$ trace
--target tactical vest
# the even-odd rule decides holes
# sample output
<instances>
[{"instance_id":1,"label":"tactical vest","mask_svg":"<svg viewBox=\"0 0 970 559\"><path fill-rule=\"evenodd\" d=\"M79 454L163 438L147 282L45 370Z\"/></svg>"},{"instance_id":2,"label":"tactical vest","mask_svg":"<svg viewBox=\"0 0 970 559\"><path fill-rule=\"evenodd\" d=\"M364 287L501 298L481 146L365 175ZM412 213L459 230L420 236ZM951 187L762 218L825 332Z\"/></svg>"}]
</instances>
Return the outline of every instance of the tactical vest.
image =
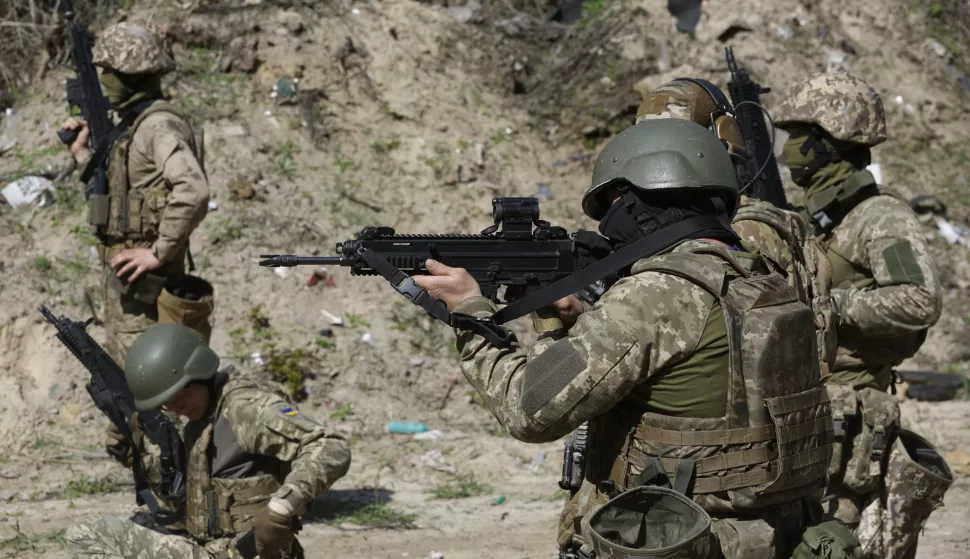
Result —
<instances>
[{"instance_id":1,"label":"tactical vest","mask_svg":"<svg viewBox=\"0 0 970 559\"><path fill-rule=\"evenodd\" d=\"M635 404L623 403L595 421L599 427L633 424L619 447L609 477L616 489L624 490L641 484L639 477L647 465L659 463L670 478L708 512L734 514L794 501L820 492L831 455L832 429L831 409L825 391L820 386L817 355L814 340L815 327L812 311L800 302L782 274L776 273L754 275L723 249L706 248L688 253L673 253L649 259L635 266L635 272L656 271L688 279L716 297L724 311L729 344L729 384L724 418L696 418L667 416L635 409ZM733 267L730 273L704 253L717 255Z\"/></svg>"},{"instance_id":2,"label":"tactical vest","mask_svg":"<svg viewBox=\"0 0 970 559\"><path fill-rule=\"evenodd\" d=\"M211 477L211 443L213 426L221 415L225 403L232 392L244 389L260 389L282 394L274 387L246 378L232 378L226 383L210 421L195 426L190 423L185 432L185 440L188 455L186 481L186 530L197 540L203 543L215 539L237 535L246 532L254 526L253 516L267 504L271 497L280 487L283 481L281 473L268 473L252 477L233 479Z\"/></svg>"},{"instance_id":3,"label":"tactical vest","mask_svg":"<svg viewBox=\"0 0 970 559\"><path fill-rule=\"evenodd\" d=\"M167 112L185 120L179 111L166 101L155 101L139 115L118 139L111 149L108 161L108 192L107 211L96 209L93 201L89 214L89 221L98 228L99 235L110 240L121 241L131 241L148 247L157 237L159 224L170 195L164 180L160 177L147 188L132 189L129 171L129 155L133 136L143 121L152 114ZM189 139L190 147L204 170L201 135L197 138L194 130Z\"/></svg>"},{"instance_id":4,"label":"tactical vest","mask_svg":"<svg viewBox=\"0 0 970 559\"><path fill-rule=\"evenodd\" d=\"M815 315L815 324L821 371L823 375L828 374L834 366L838 347L837 338L838 315L830 295L834 275L833 264L818 240L810 237L805 222L795 213L782 210L766 202L754 201L742 205L732 223L751 221L765 224L781 236L792 256L792 262L785 263L789 284L796 292L800 301L811 307Z\"/></svg>"}]
</instances>

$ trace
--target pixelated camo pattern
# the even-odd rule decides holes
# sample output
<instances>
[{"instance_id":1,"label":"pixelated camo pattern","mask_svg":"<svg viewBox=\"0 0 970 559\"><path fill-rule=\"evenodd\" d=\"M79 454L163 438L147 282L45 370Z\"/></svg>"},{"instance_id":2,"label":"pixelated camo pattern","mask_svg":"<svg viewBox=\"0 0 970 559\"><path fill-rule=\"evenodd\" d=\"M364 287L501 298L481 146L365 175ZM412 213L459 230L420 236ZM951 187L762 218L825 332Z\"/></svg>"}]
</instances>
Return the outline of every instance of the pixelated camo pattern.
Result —
<instances>
[{"instance_id":1,"label":"pixelated camo pattern","mask_svg":"<svg viewBox=\"0 0 970 559\"><path fill-rule=\"evenodd\" d=\"M832 72L818 75L791 87L776 114L774 122L779 126L792 123L815 123L837 140L873 146L884 142L887 137L884 107L879 94L862 80L850 74L841 72Z\"/></svg>"},{"instance_id":2,"label":"pixelated camo pattern","mask_svg":"<svg viewBox=\"0 0 970 559\"><path fill-rule=\"evenodd\" d=\"M93 49L93 61L95 65L126 74L165 74L175 69L175 62L173 53L160 31L153 27L126 22L121 22L106 29L99 35Z\"/></svg>"}]
</instances>

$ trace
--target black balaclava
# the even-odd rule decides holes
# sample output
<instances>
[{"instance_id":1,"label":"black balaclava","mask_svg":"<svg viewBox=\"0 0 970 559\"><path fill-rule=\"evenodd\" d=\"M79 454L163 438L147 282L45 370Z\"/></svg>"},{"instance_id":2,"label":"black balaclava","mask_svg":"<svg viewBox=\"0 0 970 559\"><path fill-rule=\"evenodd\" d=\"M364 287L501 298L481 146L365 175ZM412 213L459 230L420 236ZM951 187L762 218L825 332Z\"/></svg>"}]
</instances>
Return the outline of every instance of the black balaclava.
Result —
<instances>
[{"instance_id":1,"label":"black balaclava","mask_svg":"<svg viewBox=\"0 0 970 559\"><path fill-rule=\"evenodd\" d=\"M690 218L702 215L717 216L720 226L700 228L684 235L680 240L708 238L720 241L730 246L736 246L741 240L730 227L730 216L724 202L719 195L683 197L675 193L654 190L650 191L640 191L625 186L619 188L622 194L622 199L614 203L600 221L599 230L608 240L614 251L656 232L665 226Z\"/></svg>"}]
</instances>

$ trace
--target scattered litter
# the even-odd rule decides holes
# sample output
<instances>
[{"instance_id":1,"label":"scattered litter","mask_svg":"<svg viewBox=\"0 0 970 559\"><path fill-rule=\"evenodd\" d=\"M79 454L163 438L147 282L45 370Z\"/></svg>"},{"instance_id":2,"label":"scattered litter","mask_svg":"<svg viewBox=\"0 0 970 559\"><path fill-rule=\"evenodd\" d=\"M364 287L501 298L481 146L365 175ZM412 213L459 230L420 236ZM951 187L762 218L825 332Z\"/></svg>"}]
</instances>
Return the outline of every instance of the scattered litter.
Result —
<instances>
[{"instance_id":1,"label":"scattered litter","mask_svg":"<svg viewBox=\"0 0 970 559\"><path fill-rule=\"evenodd\" d=\"M354 15L360 15L360 10L356 8L355 8L351 10L351 13Z\"/></svg>"},{"instance_id":2,"label":"scattered litter","mask_svg":"<svg viewBox=\"0 0 970 559\"><path fill-rule=\"evenodd\" d=\"M576 153L569 156L570 161L578 161L586 159L590 157L590 154L581 152L580 153Z\"/></svg>"},{"instance_id":3,"label":"scattered litter","mask_svg":"<svg viewBox=\"0 0 970 559\"><path fill-rule=\"evenodd\" d=\"M264 113L265 116L270 117L272 116L272 111L268 110L267 109Z\"/></svg>"},{"instance_id":4,"label":"scattered litter","mask_svg":"<svg viewBox=\"0 0 970 559\"><path fill-rule=\"evenodd\" d=\"M795 35L794 31L791 27L787 26L780 26L775 28L776 34L782 39L787 41L793 39Z\"/></svg>"},{"instance_id":5,"label":"scattered litter","mask_svg":"<svg viewBox=\"0 0 970 559\"><path fill-rule=\"evenodd\" d=\"M41 176L27 176L10 182L0 193L13 208L21 208L36 202L40 208L52 205L56 199L56 192L52 181Z\"/></svg>"},{"instance_id":6,"label":"scattered litter","mask_svg":"<svg viewBox=\"0 0 970 559\"><path fill-rule=\"evenodd\" d=\"M476 12L481 6L479 0L471 0L464 6L455 6L447 9L447 14L456 20L460 23L469 23L474 17Z\"/></svg>"},{"instance_id":7,"label":"scattered litter","mask_svg":"<svg viewBox=\"0 0 970 559\"><path fill-rule=\"evenodd\" d=\"M846 71L848 68L846 64L847 55L844 51L830 48L826 48L827 72Z\"/></svg>"},{"instance_id":8,"label":"scattered litter","mask_svg":"<svg viewBox=\"0 0 970 559\"><path fill-rule=\"evenodd\" d=\"M545 462L545 454L539 451L535 456L533 461L528 468L530 472L534 474L538 474L540 469Z\"/></svg>"},{"instance_id":9,"label":"scattered litter","mask_svg":"<svg viewBox=\"0 0 970 559\"><path fill-rule=\"evenodd\" d=\"M540 200L547 200L552 197L552 193L549 184L545 183L538 183L538 196Z\"/></svg>"},{"instance_id":10,"label":"scattered litter","mask_svg":"<svg viewBox=\"0 0 970 559\"><path fill-rule=\"evenodd\" d=\"M412 438L415 440L428 440L437 441L444 440L447 438L443 432L439 430L432 430L421 433L415 434Z\"/></svg>"},{"instance_id":11,"label":"scattered litter","mask_svg":"<svg viewBox=\"0 0 970 559\"><path fill-rule=\"evenodd\" d=\"M829 31L828 27L825 27L820 31L819 36L819 40L823 40L828 36L829 32Z\"/></svg>"},{"instance_id":12,"label":"scattered litter","mask_svg":"<svg viewBox=\"0 0 970 559\"><path fill-rule=\"evenodd\" d=\"M328 328L324 328L319 331L319 335L323 337L332 337L334 334L332 329Z\"/></svg>"},{"instance_id":13,"label":"scattered litter","mask_svg":"<svg viewBox=\"0 0 970 559\"><path fill-rule=\"evenodd\" d=\"M949 54L949 49L937 40L929 38L925 42L926 44L933 53L942 58L947 58Z\"/></svg>"},{"instance_id":14,"label":"scattered litter","mask_svg":"<svg viewBox=\"0 0 970 559\"><path fill-rule=\"evenodd\" d=\"M279 277L284 278L288 277L288 273L289 273L288 269L284 268L274 268L274 273L279 276Z\"/></svg>"},{"instance_id":15,"label":"scattered litter","mask_svg":"<svg viewBox=\"0 0 970 559\"><path fill-rule=\"evenodd\" d=\"M210 211L214 211L218 209L219 205L217 201L209 201L208 204L208 210Z\"/></svg>"},{"instance_id":16,"label":"scattered litter","mask_svg":"<svg viewBox=\"0 0 970 559\"><path fill-rule=\"evenodd\" d=\"M539 452L534 456L534 461L538 464L543 464L545 461L545 453L541 452Z\"/></svg>"},{"instance_id":17,"label":"scattered litter","mask_svg":"<svg viewBox=\"0 0 970 559\"><path fill-rule=\"evenodd\" d=\"M503 504L506 500L506 496L502 495L497 498L492 504L495 505L499 505Z\"/></svg>"},{"instance_id":18,"label":"scattered litter","mask_svg":"<svg viewBox=\"0 0 970 559\"><path fill-rule=\"evenodd\" d=\"M877 184L883 184L883 177L881 171L881 165L878 163L870 163L866 168L873 176L874 179Z\"/></svg>"},{"instance_id":19,"label":"scattered litter","mask_svg":"<svg viewBox=\"0 0 970 559\"><path fill-rule=\"evenodd\" d=\"M945 216L947 211L947 205L935 196L925 195L920 195L913 198L908 202L912 210L919 215L927 214L931 214L939 216Z\"/></svg>"},{"instance_id":20,"label":"scattered litter","mask_svg":"<svg viewBox=\"0 0 970 559\"><path fill-rule=\"evenodd\" d=\"M898 96L895 96L894 100L897 105L902 105L904 102L904 98L900 95L896 95Z\"/></svg>"},{"instance_id":21,"label":"scattered litter","mask_svg":"<svg viewBox=\"0 0 970 559\"><path fill-rule=\"evenodd\" d=\"M939 233L951 244L959 244L968 248L970 248L970 240L967 239L968 231L961 227L954 225L942 217L937 219L937 225Z\"/></svg>"},{"instance_id":22,"label":"scattered litter","mask_svg":"<svg viewBox=\"0 0 970 559\"><path fill-rule=\"evenodd\" d=\"M261 353L257 352L253 352L250 356L253 361L255 364L260 366L264 365L264 361L261 355Z\"/></svg>"},{"instance_id":23,"label":"scattered litter","mask_svg":"<svg viewBox=\"0 0 970 559\"><path fill-rule=\"evenodd\" d=\"M392 421L388 423L387 427L388 433L405 434L423 433L429 430L425 423L419 422Z\"/></svg>"},{"instance_id":24,"label":"scattered litter","mask_svg":"<svg viewBox=\"0 0 970 559\"><path fill-rule=\"evenodd\" d=\"M444 559L444 554L441 552L436 551L432 551L429 555L429 559Z\"/></svg>"},{"instance_id":25,"label":"scattered litter","mask_svg":"<svg viewBox=\"0 0 970 559\"><path fill-rule=\"evenodd\" d=\"M857 52L854 46L846 40L843 39L840 43L840 48L847 53L856 56Z\"/></svg>"},{"instance_id":26,"label":"scattered litter","mask_svg":"<svg viewBox=\"0 0 970 559\"><path fill-rule=\"evenodd\" d=\"M296 95L296 85L295 80L287 78L280 78L273 87L274 93L276 93L280 99L290 99Z\"/></svg>"},{"instance_id":27,"label":"scattered litter","mask_svg":"<svg viewBox=\"0 0 970 559\"><path fill-rule=\"evenodd\" d=\"M699 21L701 14L702 0L669 0L667 4L668 10L677 19L676 26L679 32L689 33L694 31Z\"/></svg>"},{"instance_id":28,"label":"scattered litter","mask_svg":"<svg viewBox=\"0 0 970 559\"><path fill-rule=\"evenodd\" d=\"M311 287L316 285L320 281L324 281L328 279L328 275L326 267L322 267L321 269L313 271L306 283L306 286Z\"/></svg>"},{"instance_id":29,"label":"scattered litter","mask_svg":"<svg viewBox=\"0 0 970 559\"><path fill-rule=\"evenodd\" d=\"M552 163L552 166L555 167L561 167L565 165L567 163L564 161L560 160Z\"/></svg>"},{"instance_id":30,"label":"scattered litter","mask_svg":"<svg viewBox=\"0 0 970 559\"><path fill-rule=\"evenodd\" d=\"M457 473L457 470L454 465L448 463L440 451L436 450L431 450L422 455L420 459L423 465L436 471L451 473Z\"/></svg>"},{"instance_id":31,"label":"scattered litter","mask_svg":"<svg viewBox=\"0 0 970 559\"><path fill-rule=\"evenodd\" d=\"M17 139L14 137L23 118L23 114L18 114L14 115L12 108L6 108L6 117L3 131L0 135L0 154L13 149L17 144Z\"/></svg>"},{"instance_id":32,"label":"scattered litter","mask_svg":"<svg viewBox=\"0 0 970 559\"><path fill-rule=\"evenodd\" d=\"M409 362L410 365L413 366L419 367L425 364L426 360L424 358L418 357L412 357Z\"/></svg>"},{"instance_id":33,"label":"scattered litter","mask_svg":"<svg viewBox=\"0 0 970 559\"><path fill-rule=\"evenodd\" d=\"M329 320L331 325L336 326L342 326L344 323L343 319L329 312L325 309L321 309L321 313Z\"/></svg>"},{"instance_id":34,"label":"scattered litter","mask_svg":"<svg viewBox=\"0 0 970 559\"><path fill-rule=\"evenodd\" d=\"M365 332L361 337L361 341L371 347L375 347L376 346L373 335L369 332Z\"/></svg>"},{"instance_id":35,"label":"scattered litter","mask_svg":"<svg viewBox=\"0 0 970 559\"><path fill-rule=\"evenodd\" d=\"M513 131L514 130L510 127L506 127L504 131L507 136L508 136L512 135Z\"/></svg>"}]
</instances>

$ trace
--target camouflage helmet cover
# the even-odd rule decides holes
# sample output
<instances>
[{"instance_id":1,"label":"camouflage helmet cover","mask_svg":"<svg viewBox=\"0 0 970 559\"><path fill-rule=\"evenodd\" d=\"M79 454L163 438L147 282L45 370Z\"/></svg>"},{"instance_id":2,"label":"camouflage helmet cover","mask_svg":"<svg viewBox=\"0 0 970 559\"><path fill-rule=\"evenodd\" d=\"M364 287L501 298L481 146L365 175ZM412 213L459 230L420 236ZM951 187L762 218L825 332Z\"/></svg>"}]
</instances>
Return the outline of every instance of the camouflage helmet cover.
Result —
<instances>
[{"instance_id":1,"label":"camouflage helmet cover","mask_svg":"<svg viewBox=\"0 0 970 559\"><path fill-rule=\"evenodd\" d=\"M837 140L871 146L884 142L887 137L884 106L878 93L861 79L845 72L831 72L821 74L792 86L781 105L774 121L776 126L783 127L790 124L803 123L816 124Z\"/></svg>"},{"instance_id":2,"label":"camouflage helmet cover","mask_svg":"<svg viewBox=\"0 0 970 559\"><path fill-rule=\"evenodd\" d=\"M163 405L182 388L191 382L209 379L217 372L220 358L191 329L179 324L163 323L152 326L139 336L129 350L124 366L126 381L134 397L135 406L139 411L156 408Z\"/></svg>"},{"instance_id":3,"label":"camouflage helmet cover","mask_svg":"<svg viewBox=\"0 0 970 559\"><path fill-rule=\"evenodd\" d=\"M592 182L582 201L583 211L592 219L602 219L609 205L602 197L610 186L624 184L643 191L654 190L712 192L720 192L727 198L731 216L737 211L740 199L740 189L736 171L728 153L719 139L706 128L691 121L667 118L642 122L622 131L609 142L598 155L593 171Z\"/></svg>"},{"instance_id":4,"label":"camouflage helmet cover","mask_svg":"<svg viewBox=\"0 0 970 559\"><path fill-rule=\"evenodd\" d=\"M670 118L689 120L708 128L719 137L734 160L740 164L748 159L747 149L737 121L731 113L733 109L724 93L712 83L688 78L679 78L662 85L645 95L637 112L636 123L652 120ZM715 100L714 94L721 98Z\"/></svg>"},{"instance_id":5,"label":"camouflage helmet cover","mask_svg":"<svg viewBox=\"0 0 970 559\"><path fill-rule=\"evenodd\" d=\"M122 22L109 27L100 34L93 50L93 64L124 74L166 74L175 68L174 55L161 32L155 28L127 22Z\"/></svg>"}]
</instances>

